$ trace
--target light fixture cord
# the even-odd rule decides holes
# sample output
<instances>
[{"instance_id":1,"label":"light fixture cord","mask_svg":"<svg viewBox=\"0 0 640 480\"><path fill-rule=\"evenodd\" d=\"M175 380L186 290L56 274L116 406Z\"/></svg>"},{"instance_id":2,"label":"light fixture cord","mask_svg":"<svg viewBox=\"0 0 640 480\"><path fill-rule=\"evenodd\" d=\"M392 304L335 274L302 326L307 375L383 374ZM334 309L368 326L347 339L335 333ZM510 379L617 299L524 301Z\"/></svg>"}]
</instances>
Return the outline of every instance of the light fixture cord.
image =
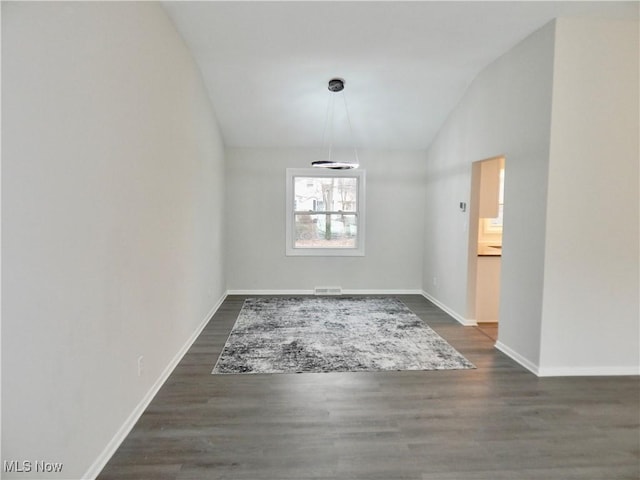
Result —
<instances>
[{"instance_id":1,"label":"light fixture cord","mask_svg":"<svg viewBox=\"0 0 640 480\"><path fill-rule=\"evenodd\" d=\"M357 164L359 164L359 160L356 146L353 133L351 121L347 104L347 101L346 96L344 91L342 91L343 100L344 102L346 115L349 128L350 135L353 148L356 161Z\"/></svg>"},{"instance_id":2,"label":"light fixture cord","mask_svg":"<svg viewBox=\"0 0 640 480\"><path fill-rule=\"evenodd\" d=\"M327 104L327 107L325 119L325 123L323 133L323 149L326 148L327 142L327 132L328 126L330 126L329 137L329 141L328 156L327 160L331 161L333 138L333 124L334 102L335 99L333 94L330 94Z\"/></svg>"}]
</instances>

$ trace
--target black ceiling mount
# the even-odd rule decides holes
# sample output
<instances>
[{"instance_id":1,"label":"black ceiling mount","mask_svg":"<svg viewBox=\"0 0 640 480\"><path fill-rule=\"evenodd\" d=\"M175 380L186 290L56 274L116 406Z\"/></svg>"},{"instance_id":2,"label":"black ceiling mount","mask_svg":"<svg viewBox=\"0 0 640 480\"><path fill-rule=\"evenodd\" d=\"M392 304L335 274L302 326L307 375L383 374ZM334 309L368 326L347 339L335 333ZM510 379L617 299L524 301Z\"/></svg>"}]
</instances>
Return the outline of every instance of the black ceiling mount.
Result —
<instances>
[{"instance_id":1,"label":"black ceiling mount","mask_svg":"<svg viewBox=\"0 0 640 480\"><path fill-rule=\"evenodd\" d=\"M339 78L334 78L329 81L328 85L328 89L333 92L338 92L343 90L345 81L343 79Z\"/></svg>"}]
</instances>

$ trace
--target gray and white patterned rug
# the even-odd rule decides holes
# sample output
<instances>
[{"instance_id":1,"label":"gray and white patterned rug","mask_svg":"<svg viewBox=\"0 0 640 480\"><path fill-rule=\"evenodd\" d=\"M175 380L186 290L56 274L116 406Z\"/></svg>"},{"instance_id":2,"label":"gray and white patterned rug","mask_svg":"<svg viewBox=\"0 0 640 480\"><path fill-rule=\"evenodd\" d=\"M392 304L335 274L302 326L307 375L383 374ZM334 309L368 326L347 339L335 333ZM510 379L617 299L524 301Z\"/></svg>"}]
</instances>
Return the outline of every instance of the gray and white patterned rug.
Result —
<instances>
[{"instance_id":1,"label":"gray and white patterned rug","mask_svg":"<svg viewBox=\"0 0 640 480\"><path fill-rule=\"evenodd\" d=\"M275 298L250 298L246 300L221 354L213 370L212 374L331 372L396 370L443 370L476 368L398 299L363 297L279 297Z\"/></svg>"}]
</instances>

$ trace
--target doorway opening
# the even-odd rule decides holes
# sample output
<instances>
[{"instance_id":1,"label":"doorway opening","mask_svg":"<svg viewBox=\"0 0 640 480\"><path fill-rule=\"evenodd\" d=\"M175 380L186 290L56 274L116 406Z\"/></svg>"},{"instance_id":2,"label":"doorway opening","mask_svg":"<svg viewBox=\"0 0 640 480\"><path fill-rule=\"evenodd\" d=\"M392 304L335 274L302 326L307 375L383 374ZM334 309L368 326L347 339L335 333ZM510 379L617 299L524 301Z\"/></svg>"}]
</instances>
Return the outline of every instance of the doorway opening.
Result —
<instances>
[{"instance_id":1,"label":"doorway opening","mask_svg":"<svg viewBox=\"0 0 640 480\"><path fill-rule=\"evenodd\" d=\"M473 162L472 166L469 225L467 309L468 317L474 319L479 330L494 341L498 340L499 325L500 279L503 241L504 180L506 163L504 155Z\"/></svg>"}]
</instances>

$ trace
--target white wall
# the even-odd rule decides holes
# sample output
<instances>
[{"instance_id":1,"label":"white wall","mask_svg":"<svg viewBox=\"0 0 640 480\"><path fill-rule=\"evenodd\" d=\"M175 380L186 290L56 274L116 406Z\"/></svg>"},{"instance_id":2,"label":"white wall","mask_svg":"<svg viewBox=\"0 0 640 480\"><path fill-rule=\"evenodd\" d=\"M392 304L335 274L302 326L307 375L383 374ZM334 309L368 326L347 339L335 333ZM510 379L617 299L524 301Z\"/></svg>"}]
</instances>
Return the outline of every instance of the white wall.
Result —
<instances>
[{"instance_id":1,"label":"white wall","mask_svg":"<svg viewBox=\"0 0 640 480\"><path fill-rule=\"evenodd\" d=\"M477 256L477 262L476 293L475 318L476 322L498 322L499 316L500 284L500 277L501 257L489 255L487 256Z\"/></svg>"},{"instance_id":2,"label":"white wall","mask_svg":"<svg viewBox=\"0 0 640 480\"><path fill-rule=\"evenodd\" d=\"M464 318L469 311L467 297L465 218L457 211L457 204L469 196L470 162L501 154L506 155L505 208L501 286L499 348L540 375L637 374L639 369L638 200L638 23L600 20L560 19L535 33L484 70L472 84L428 151L428 179L424 274L424 287L428 294ZM432 279L437 276L439 281L436 287Z\"/></svg>"},{"instance_id":3,"label":"white wall","mask_svg":"<svg viewBox=\"0 0 640 480\"><path fill-rule=\"evenodd\" d=\"M58 478L79 478L105 456L105 448L225 293L226 284L223 261L224 165L222 142L198 71L188 51L159 4L118 2L2 3L2 390L2 460L63 462L65 467ZM138 378L137 356L144 355L144 370ZM24 473L8 475L4 478L26 478Z\"/></svg>"},{"instance_id":4,"label":"white wall","mask_svg":"<svg viewBox=\"0 0 640 480\"><path fill-rule=\"evenodd\" d=\"M361 167L366 170L366 251L364 257L285 257L285 173L287 167L309 167L311 161L322 157L323 151L310 149L234 149L227 149L227 233L229 274L228 285L230 291L264 290L275 291L310 290L317 286L340 286L348 290L402 290L421 291L421 269L424 192L424 151L359 151Z\"/></svg>"},{"instance_id":5,"label":"white wall","mask_svg":"<svg viewBox=\"0 0 640 480\"><path fill-rule=\"evenodd\" d=\"M638 258L639 180L639 39L637 22L561 19L557 22L554 76L553 108L547 215L547 228L540 369L540 374L621 373L639 373L640 357Z\"/></svg>"},{"instance_id":6,"label":"white wall","mask_svg":"<svg viewBox=\"0 0 640 480\"><path fill-rule=\"evenodd\" d=\"M459 211L459 201L469 202L470 195L472 162L502 155L506 157L505 201L499 339L504 347L517 355L522 362L538 364L543 278L547 171L548 167L552 82L554 27L553 22L534 33L489 66L476 78L446 122L427 152L427 186L423 286L426 293L463 319L468 319L472 308L467 299L468 247L469 243L468 222L469 208L465 214Z\"/></svg>"}]
</instances>

